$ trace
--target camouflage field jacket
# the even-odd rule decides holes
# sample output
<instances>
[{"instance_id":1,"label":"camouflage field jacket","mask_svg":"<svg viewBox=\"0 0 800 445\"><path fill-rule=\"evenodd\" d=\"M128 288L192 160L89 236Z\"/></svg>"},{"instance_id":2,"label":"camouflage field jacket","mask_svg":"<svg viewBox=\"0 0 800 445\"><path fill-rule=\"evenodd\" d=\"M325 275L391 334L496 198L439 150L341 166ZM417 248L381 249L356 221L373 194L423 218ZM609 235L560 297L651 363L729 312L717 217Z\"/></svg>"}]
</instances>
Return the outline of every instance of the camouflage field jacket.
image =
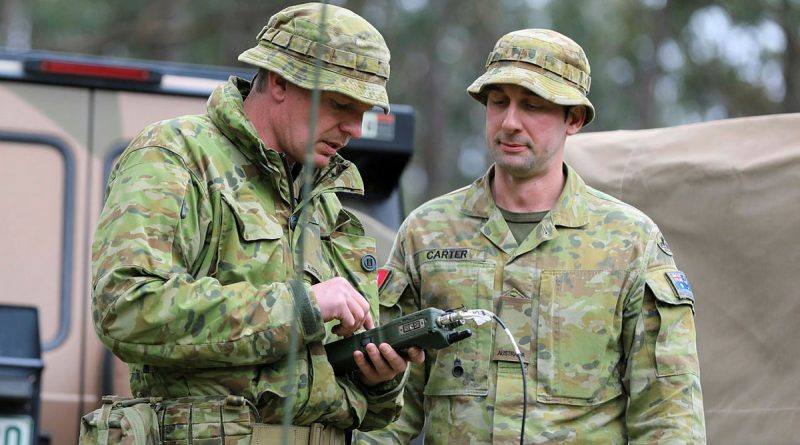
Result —
<instances>
[{"instance_id":1,"label":"camouflage field jacket","mask_svg":"<svg viewBox=\"0 0 800 445\"><path fill-rule=\"evenodd\" d=\"M596 444L659 443L694 444L706 441L694 324L694 297L684 274L677 270L670 250L656 225L640 211L586 185L575 172L566 166L567 182L558 202L519 246L493 200L490 188L492 171L469 186L433 200L411 213L402 226L386 268L387 276L380 289L383 318L424 308L478 308L493 311L503 320L517 341L527 363L528 406L525 430L525 444ZM386 429L358 436L359 443L406 443L426 424L425 443L519 444L524 388L519 364L505 332L492 322L470 327L474 335L447 348L427 353L426 366L413 366L405 391L405 406L399 420Z\"/></svg>"},{"instance_id":2,"label":"camouflage field jacket","mask_svg":"<svg viewBox=\"0 0 800 445\"><path fill-rule=\"evenodd\" d=\"M257 405L267 423L281 422L284 399L294 391L293 417L296 425L320 422L343 428L359 427L369 429L389 423L398 413L401 401L399 384L375 393L349 378L335 378L322 344L333 339L311 294L310 284L344 275L378 310L376 273L362 267L362 257L374 254L375 240L365 236L360 222L342 207L334 192L363 193L363 183L354 165L336 155L327 169L316 172L311 198L296 203L300 185L290 179L289 165L282 154L265 148L243 112L243 98L249 91L250 83L234 77L210 96L207 115L188 116L152 124L132 141L115 166L107 187L107 197L92 245L93 277L92 307L96 330L104 344L130 365L132 390L135 396L180 397L190 395L232 394L245 396ZM305 230L303 278L301 286L291 286L300 229ZM292 325L299 332L295 378L289 378L288 358Z\"/></svg>"}]
</instances>

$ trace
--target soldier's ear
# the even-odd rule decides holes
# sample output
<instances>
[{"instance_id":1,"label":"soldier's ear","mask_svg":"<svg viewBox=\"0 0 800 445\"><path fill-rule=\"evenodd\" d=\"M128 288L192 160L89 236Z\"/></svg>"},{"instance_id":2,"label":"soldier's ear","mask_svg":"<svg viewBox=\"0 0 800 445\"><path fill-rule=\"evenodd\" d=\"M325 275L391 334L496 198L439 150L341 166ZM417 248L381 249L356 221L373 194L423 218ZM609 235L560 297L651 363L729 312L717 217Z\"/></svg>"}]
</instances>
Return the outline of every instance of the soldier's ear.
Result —
<instances>
[{"instance_id":1,"label":"soldier's ear","mask_svg":"<svg viewBox=\"0 0 800 445\"><path fill-rule=\"evenodd\" d=\"M566 131L567 135L572 135L577 133L581 129L584 124L586 120L587 115L587 111L585 106L573 106L569 108L568 115L566 119L567 125L567 129Z\"/></svg>"},{"instance_id":2,"label":"soldier's ear","mask_svg":"<svg viewBox=\"0 0 800 445\"><path fill-rule=\"evenodd\" d=\"M269 72L267 82L269 94L277 101L281 102L285 99L287 90L287 80L280 75L273 72Z\"/></svg>"}]
</instances>

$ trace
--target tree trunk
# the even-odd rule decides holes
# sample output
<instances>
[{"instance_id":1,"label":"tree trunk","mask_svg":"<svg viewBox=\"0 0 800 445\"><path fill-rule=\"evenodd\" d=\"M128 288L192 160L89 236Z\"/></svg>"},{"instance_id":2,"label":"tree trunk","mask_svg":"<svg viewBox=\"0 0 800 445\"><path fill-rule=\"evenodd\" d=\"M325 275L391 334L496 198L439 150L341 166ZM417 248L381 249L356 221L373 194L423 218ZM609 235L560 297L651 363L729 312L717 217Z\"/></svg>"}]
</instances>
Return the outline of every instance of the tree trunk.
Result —
<instances>
[{"instance_id":1,"label":"tree trunk","mask_svg":"<svg viewBox=\"0 0 800 445\"><path fill-rule=\"evenodd\" d=\"M27 50L31 49L32 30L32 22L30 12L27 7L25 0L5 0L0 15L0 36L6 48L16 50Z\"/></svg>"},{"instance_id":2,"label":"tree trunk","mask_svg":"<svg viewBox=\"0 0 800 445\"><path fill-rule=\"evenodd\" d=\"M786 48L783 55L783 74L785 85L785 94L782 105L782 112L797 112L800 108L800 85L798 85L798 79L800 79L800 34L796 22L793 20L796 15L793 10L790 0L783 0L779 8L778 21L783 31L786 41Z\"/></svg>"}]
</instances>

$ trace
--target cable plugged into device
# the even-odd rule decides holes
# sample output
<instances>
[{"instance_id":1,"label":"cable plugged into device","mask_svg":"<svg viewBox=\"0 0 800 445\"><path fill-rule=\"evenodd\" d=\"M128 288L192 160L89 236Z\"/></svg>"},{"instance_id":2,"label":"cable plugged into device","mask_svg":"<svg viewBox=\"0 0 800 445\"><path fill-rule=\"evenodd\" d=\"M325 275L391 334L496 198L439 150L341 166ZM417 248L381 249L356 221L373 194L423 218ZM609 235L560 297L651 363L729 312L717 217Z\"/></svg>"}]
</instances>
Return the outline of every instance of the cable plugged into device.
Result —
<instances>
[{"instance_id":1,"label":"cable plugged into device","mask_svg":"<svg viewBox=\"0 0 800 445\"><path fill-rule=\"evenodd\" d=\"M523 356L514 337L501 319L496 315L490 311L479 309L474 310L463 310L455 311L461 320L470 321L480 325L493 319L499 324L514 347L515 354L519 362L521 371L521 375L523 383L523 408L520 433L520 445L524 444L525 427L528 403L527 396L527 374L524 361Z\"/></svg>"},{"instance_id":2,"label":"cable plugged into device","mask_svg":"<svg viewBox=\"0 0 800 445\"><path fill-rule=\"evenodd\" d=\"M370 343L378 344L387 343L400 352L409 347L414 346L424 349L440 349L470 337L473 332L468 329L456 329L470 322L478 326L493 320L499 324L511 342L520 365L523 384L523 410L519 444L523 445L528 402L527 395L527 376L524 360L517 343L510 331L499 317L490 311L479 309L461 309L446 311L435 308L427 308L396 319L377 327L325 345L327 357L337 375L342 375L358 369L352 354L358 349L368 357L365 347ZM464 374L460 359L456 358L453 367L453 376L457 378Z\"/></svg>"},{"instance_id":3,"label":"cable plugged into device","mask_svg":"<svg viewBox=\"0 0 800 445\"><path fill-rule=\"evenodd\" d=\"M353 356L354 351L359 350L363 352L367 358L366 347L369 343L379 344L387 343L400 353L405 349L414 346L424 349L440 349L472 336L470 329L455 330L466 322L452 312L448 312L435 308L427 308L420 311L395 319L376 328L353 335L325 345L326 353L336 375L342 375L358 369Z\"/></svg>"}]
</instances>

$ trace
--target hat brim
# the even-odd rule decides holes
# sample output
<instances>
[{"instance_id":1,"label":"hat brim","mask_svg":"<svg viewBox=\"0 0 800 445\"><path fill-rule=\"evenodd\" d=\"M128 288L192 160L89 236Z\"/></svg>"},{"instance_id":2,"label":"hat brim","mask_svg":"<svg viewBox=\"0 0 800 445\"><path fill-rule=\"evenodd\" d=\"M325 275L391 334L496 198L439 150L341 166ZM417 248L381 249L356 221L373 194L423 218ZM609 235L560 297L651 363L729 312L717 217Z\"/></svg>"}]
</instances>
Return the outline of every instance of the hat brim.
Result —
<instances>
[{"instance_id":1,"label":"hat brim","mask_svg":"<svg viewBox=\"0 0 800 445\"><path fill-rule=\"evenodd\" d=\"M489 85L504 84L511 84L523 87L549 101L563 106L585 106L587 110L585 125L594 120L595 112L594 107L586 96L579 90L564 83L564 80L556 80L544 74L528 69L512 65L490 67L487 71L472 83L467 89L471 96L482 103L486 103L484 88Z\"/></svg>"},{"instance_id":2,"label":"hat brim","mask_svg":"<svg viewBox=\"0 0 800 445\"><path fill-rule=\"evenodd\" d=\"M306 89L312 90L316 87L323 91L337 92L364 103L382 108L385 113L389 113L388 95L384 86L354 78L341 73L328 70L324 67L320 67L318 82L315 86L314 72L317 68L314 64L289 55L283 51L260 44L243 52L238 58L239 61L253 65L278 73L294 84Z\"/></svg>"}]
</instances>

